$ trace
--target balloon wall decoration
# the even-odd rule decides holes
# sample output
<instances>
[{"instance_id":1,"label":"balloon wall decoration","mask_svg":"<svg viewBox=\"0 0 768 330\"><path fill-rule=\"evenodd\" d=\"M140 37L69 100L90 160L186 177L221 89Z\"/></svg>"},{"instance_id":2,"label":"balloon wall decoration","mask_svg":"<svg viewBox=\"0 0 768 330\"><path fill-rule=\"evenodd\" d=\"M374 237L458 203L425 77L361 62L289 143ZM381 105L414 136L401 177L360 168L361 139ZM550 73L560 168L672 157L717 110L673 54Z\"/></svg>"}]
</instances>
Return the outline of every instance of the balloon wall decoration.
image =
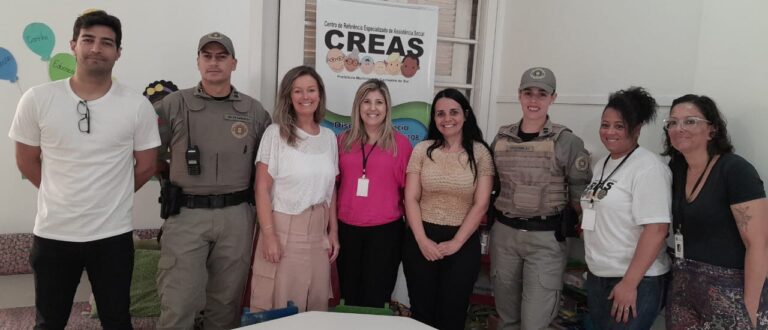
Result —
<instances>
[{"instance_id":1,"label":"balloon wall decoration","mask_svg":"<svg viewBox=\"0 0 768 330\"><path fill-rule=\"evenodd\" d=\"M24 41L31 51L40 56L43 61L49 61L55 44L55 36L50 27L43 23L36 22L28 24L24 30L23 35Z\"/></svg>"},{"instance_id":2,"label":"balloon wall decoration","mask_svg":"<svg viewBox=\"0 0 768 330\"><path fill-rule=\"evenodd\" d=\"M0 80L7 80L11 82L11 83L15 83L18 79L17 72L18 74L18 68L17 63L13 55L7 49L0 47Z\"/></svg>"},{"instance_id":3,"label":"balloon wall decoration","mask_svg":"<svg viewBox=\"0 0 768 330\"><path fill-rule=\"evenodd\" d=\"M49 63L49 76L52 82L54 81L71 77L75 73L76 63L75 57L71 54L67 53L57 53L52 58Z\"/></svg>"}]
</instances>

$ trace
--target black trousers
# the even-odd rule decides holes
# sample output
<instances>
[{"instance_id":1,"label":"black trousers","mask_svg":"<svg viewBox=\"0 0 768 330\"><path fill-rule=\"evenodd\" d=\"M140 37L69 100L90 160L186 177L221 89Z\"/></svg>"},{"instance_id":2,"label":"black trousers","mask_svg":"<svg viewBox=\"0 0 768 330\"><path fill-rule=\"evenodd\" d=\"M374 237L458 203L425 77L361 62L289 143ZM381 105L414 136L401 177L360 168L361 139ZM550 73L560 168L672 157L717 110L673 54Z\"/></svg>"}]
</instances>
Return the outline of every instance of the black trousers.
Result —
<instances>
[{"instance_id":1,"label":"black trousers","mask_svg":"<svg viewBox=\"0 0 768 330\"><path fill-rule=\"evenodd\" d=\"M383 308L384 304L389 302L396 282L398 269L401 259L402 241L404 233L404 222L401 218L392 222L378 226L364 227L349 225L339 220L339 238L341 249L337 261L337 268L339 276L341 298L345 300L345 305Z\"/></svg>"},{"instance_id":2,"label":"black trousers","mask_svg":"<svg viewBox=\"0 0 768 330\"><path fill-rule=\"evenodd\" d=\"M132 329L129 311L130 301L130 288L134 259L134 250L131 231L120 235L89 242L71 242L48 239L35 236L30 253L30 263L34 273L36 320L35 329L64 329L68 321L77 287L84 268L88 275L96 302L99 318L104 329Z\"/></svg>"},{"instance_id":3,"label":"black trousers","mask_svg":"<svg viewBox=\"0 0 768 330\"><path fill-rule=\"evenodd\" d=\"M437 261L429 261L425 259L420 250L412 232L408 230L406 234L403 253L403 263L413 318L441 330L456 329L464 329L469 302L480 268L480 242L479 235L476 231L456 253ZM451 240L460 227L436 225L424 222L424 229L427 237L437 243Z\"/></svg>"}]
</instances>

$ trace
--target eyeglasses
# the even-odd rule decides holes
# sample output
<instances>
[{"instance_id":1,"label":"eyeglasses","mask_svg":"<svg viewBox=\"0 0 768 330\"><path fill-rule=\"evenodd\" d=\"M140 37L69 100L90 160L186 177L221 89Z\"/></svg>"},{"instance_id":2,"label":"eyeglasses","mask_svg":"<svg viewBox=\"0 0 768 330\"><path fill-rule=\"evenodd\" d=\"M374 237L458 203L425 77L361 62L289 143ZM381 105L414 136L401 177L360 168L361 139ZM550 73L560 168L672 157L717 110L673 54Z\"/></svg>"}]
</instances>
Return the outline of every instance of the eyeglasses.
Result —
<instances>
[{"instance_id":1,"label":"eyeglasses","mask_svg":"<svg viewBox=\"0 0 768 330\"><path fill-rule=\"evenodd\" d=\"M87 104L87 101L80 100L77 105L77 112L82 116L78 122L79 131L85 133L90 134L90 110Z\"/></svg>"},{"instance_id":2,"label":"eyeglasses","mask_svg":"<svg viewBox=\"0 0 768 330\"><path fill-rule=\"evenodd\" d=\"M669 130L678 127L678 126L687 131L693 129L701 123L705 123L709 124L711 122L703 118L695 117L687 117L682 119L671 118L667 118L663 120L663 126L665 130Z\"/></svg>"}]
</instances>

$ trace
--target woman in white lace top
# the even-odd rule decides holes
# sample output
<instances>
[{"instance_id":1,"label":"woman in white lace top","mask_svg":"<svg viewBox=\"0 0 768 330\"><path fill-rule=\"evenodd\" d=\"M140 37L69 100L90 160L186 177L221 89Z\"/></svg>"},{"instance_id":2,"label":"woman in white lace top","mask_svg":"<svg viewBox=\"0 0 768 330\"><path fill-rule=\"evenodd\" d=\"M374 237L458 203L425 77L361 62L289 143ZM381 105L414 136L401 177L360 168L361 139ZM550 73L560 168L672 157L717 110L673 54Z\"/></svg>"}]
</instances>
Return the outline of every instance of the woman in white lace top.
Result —
<instances>
[{"instance_id":1,"label":"woman in white lace top","mask_svg":"<svg viewBox=\"0 0 768 330\"><path fill-rule=\"evenodd\" d=\"M276 106L273 115L275 122L265 130L256 158L256 203L259 231L253 266L250 306L252 310L267 310L286 306L287 300L292 300L301 311L314 310L327 311L330 294L330 265L338 254L339 245L337 235L334 186L338 168L338 153L335 135L332 131L319 125L325 114L325 94L323 82L313 68L301 65L287 72L281 83Z\"/></svg>"}]
</instances>

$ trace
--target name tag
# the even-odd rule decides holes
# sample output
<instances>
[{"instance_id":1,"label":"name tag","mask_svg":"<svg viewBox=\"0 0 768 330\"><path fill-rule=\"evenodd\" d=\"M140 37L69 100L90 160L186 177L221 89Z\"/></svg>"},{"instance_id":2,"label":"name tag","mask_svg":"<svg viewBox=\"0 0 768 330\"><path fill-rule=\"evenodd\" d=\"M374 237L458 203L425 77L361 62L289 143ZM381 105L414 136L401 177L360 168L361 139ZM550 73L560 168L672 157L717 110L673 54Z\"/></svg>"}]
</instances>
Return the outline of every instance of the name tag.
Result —
<instances>
[{"instance_id":1,"label":"name tag","mask_svg":"<svg viewBox=\"0 0 768 330\"><path fill-rule=\"evenodd\" d=\"M225 120L234 121L246 122L250 122L252 121L251 117L242 115L232 114L225 114L224 117Z\"/></svg>"},{"instance_id":2,"label":"name tag","mask_svg":"<svg viewBox=\"0 0 768 330\"><path fill-rule=\"evenodd\" d=\"M367 197L368 195L369 181L366 177L362 177L358 179L357 186L356 196L361 197Z\"/></svg>"},{"instance_id":3,"label":"name tag","mask_svg":"<svg viewBox=\"0 0 768 330\"><path fill-rule=\"evenodd\" d=\"M526 152L530 152L534 151L534 148L530 146L525 146L515 145L511 145L513 146L509 146L508 150L513 151Z\"/></svg>"},{"instance_id":4,"label":"name tag","mask_svg":"<svg viewBox=\"0 0 768 330\"><path fill-rule=\"evenodd\" d=\"M581 227L583 230L587 230L592 231L595 229L596 217L596 211L592 208L583 208L582 211L582 216Z\"/></svg>"},{"instance_id":5,"label":"name tag","mask_svg":"<svg viewBox=\"0 0 768 330\"><path fill-rule=\"evenodd\" d=\"M674 236L674 241L675 257L678 258L684 258L684 253L683 246L684 248L683 239L683 235L678 231Z\"/></svg>"}]
</instances>

